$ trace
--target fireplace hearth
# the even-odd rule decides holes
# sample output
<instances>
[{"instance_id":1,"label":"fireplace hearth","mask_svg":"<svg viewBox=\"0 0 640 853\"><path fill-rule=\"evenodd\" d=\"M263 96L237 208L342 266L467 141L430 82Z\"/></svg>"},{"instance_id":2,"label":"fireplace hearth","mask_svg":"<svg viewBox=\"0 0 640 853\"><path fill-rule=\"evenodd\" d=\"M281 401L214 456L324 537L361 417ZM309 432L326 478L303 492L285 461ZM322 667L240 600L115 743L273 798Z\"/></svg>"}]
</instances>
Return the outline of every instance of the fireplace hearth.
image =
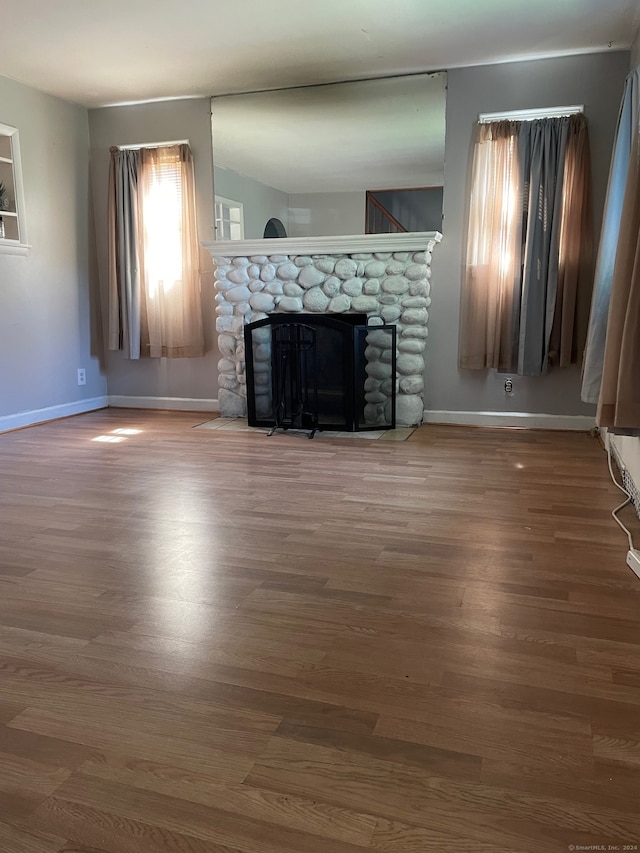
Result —
<instances>
[{"instance_id":1,"label":"fireplace hearth","mask_svg":"<svg viewBox=\"0 0 640 853\"><path fill-rule=\"evenodd\" d=\"M311 314L277 314L247 325L244 330L248 421L250 426L271 427L271 433L277 429L307 429L311 438L317 430L352 431L395 428L396 388L396 327L385 325L381 319L355 313L340 317Z\"/></svg>"}]
</instances>

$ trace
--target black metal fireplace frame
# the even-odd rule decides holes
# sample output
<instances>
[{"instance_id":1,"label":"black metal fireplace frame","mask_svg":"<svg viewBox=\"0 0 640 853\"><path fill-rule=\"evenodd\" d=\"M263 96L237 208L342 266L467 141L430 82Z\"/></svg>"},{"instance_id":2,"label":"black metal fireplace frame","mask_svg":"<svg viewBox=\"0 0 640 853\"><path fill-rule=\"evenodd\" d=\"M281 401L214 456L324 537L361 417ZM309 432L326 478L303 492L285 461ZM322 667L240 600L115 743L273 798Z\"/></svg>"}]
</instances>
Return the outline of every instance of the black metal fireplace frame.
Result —
<instances>
[{"instance_id":1,"label":"black metal fireplace frame","mask_svg":"<svg viewBox=\"0 0 640 853\"><path fill-rule=\"evenodd\" d=\"M396 326L392 324L368 325L366 315L346 314L336 318L321 314L315 315L278 313L244 326L248 424L252 426L273 429L279 427L274 418L262 418L257 416L255 386L252 352L252 331L267 326L273 330L277 325L295 323L303 325L307 322L344 332L346 325L351 329L351 347L345 348L344 375L344 386L350 393L345 394L345 424L337 429L341 431L373 431L383 429L394 429L396 424L396 393L392 393L391 422L383 426L363 424L357 414L365 405L364 388L356 383L356 365L359 361L360 334L378 330L389 331L392 335L392 351L391 374L395 383L396 371ZM319 419L315 424L304 427L282 426L283 429L312 429L311 437L316 430L336 431L336 423L324 423Z\"/></svg>"}]
</instances>

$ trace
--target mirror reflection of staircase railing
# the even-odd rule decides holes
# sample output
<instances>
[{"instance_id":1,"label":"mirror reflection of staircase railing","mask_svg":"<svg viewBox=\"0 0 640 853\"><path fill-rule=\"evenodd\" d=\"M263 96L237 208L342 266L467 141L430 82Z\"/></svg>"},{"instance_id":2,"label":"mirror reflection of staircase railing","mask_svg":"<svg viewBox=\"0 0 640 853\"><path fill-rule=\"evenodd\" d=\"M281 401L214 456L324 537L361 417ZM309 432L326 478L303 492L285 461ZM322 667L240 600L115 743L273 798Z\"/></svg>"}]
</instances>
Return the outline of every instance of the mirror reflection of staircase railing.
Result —
<instances>
[{"instance_id":1,"label":"mirror reflection of staircase railing","mask_svg":"<svg viewBox=\"0 0 640 853\"><path fill-rule=\"evenodd\" d=\"M403 226L371 192L367 191L366 196L366 229L365 233L369 234L382 233L396 233L407 232L407 228Z\"/></svg>"}]
</instances>

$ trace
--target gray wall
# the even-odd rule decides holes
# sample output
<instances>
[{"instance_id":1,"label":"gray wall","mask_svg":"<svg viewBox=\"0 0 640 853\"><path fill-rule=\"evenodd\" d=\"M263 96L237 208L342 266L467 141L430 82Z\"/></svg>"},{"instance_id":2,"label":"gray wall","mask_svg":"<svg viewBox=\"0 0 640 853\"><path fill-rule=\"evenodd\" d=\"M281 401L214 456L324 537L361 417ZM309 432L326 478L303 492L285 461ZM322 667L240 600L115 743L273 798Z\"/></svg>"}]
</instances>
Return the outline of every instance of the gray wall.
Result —
<instances>
[{"instance_id":1,"label":"gray wall","mask_svg":"<svg viewBox=\"0 0 640 853\"><path fill-rule=\"evenodd\" d=\"M580 401L580 367L553 370L549 375L537 378L514 377L514 395L504 395L504 376L493 371L460 371L457 366L459 308L468 193L468 173L474 123L479 113L583 103L589 121L594 189L595 234L598 234L620 99L630 60L628 51L448 70L445 161L443 242L434 249L432 296L427 352L425 400L426 409L460 411L511 411L558 414L591 414L594 410ZM583 310L588 311L588 293Z\"/></svg>"},{"instance_id":2,"label":"gray wall","mask_svg":"<svg viewBox=\"0 0 640 853\"><path fill-rule=\"evenodd\" d=\"M365 192L302 193L293 193L289 195L289 237L308 236L360 235L365 232Z\"/></svg>"},{"instance_id":3,"label":"gray wall","mask_svg":"<svg viewBox=\"0 0 640 853\"><path fill-rule=\"evenodd\" d=\"M89 140L86 110L44 94L11 80L0 77L0 122L19 128L23 171L27 233L32 247L27 257L0 254L0 417L105 395L106 385L97 354L102 344L92 331L99 331L98 304L90 283L92 268L89 185ZM77 386L77 367L84 367L87 372L87 385Z\"/></svg>"},{"instance_id":4,"label":"gray wall","mask_svg":"<svg viewBox=\"0 0 640 853\"><path fill-rule=\"evenodd\" d=\"M288 206L289 198L288 194L260 182L254 179L237 173L223 167L215 166L214 171L214 194L242 203L244 218L244 239L259 239L263 238L265 227L270 218L279 218L288 232Z\"/></svg>"},{"instance_id":5,"label":"gray wall","mask_svg":"<svg viewBox=\"0 0 640 853\"><path fill-rule=\"evenodd\" d=\"M107 190L110 147L116 145L154 143L164 141L188 139L194 155L199 239L214 240L214 206L210 114L210 99L201 98L89 110L89 123L91 138L91 172L94 196L97 243L103 311L106 318L107 274ZM216 345L212 259L207 251L201 250L202 298L207 354L202 358L128 360L119 352L109 352L107 357L109 395L125 395L211 399L217 397L217 362L220 357Z\"/></svg>"}]
</instances>

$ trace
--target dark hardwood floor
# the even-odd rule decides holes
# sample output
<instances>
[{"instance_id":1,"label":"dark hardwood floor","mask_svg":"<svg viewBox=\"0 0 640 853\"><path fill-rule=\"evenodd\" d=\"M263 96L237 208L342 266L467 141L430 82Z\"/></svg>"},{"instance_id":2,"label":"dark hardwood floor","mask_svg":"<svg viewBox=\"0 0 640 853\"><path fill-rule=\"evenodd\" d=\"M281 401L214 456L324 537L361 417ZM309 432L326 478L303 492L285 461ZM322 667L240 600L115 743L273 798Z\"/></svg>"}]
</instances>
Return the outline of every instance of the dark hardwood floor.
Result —
<instances>
[{"instance_id":1,"label":"dark hardwood floor","mask_svg":"<svg viewBox=\"0 0 640 853\"><path fill-rule=\"evenodd\" d=\"M192 430L206 415L109 410L0 435L0 853L359 853L552 853L596 845L622 851L640 848L640 582L625 565L627 541L608 514L620 497L609 481L605 455L595 438L580 434L424 426L407 443ZM630 511L626 514L640 541L640 526Z\"/></svg>"}]
</instances>

